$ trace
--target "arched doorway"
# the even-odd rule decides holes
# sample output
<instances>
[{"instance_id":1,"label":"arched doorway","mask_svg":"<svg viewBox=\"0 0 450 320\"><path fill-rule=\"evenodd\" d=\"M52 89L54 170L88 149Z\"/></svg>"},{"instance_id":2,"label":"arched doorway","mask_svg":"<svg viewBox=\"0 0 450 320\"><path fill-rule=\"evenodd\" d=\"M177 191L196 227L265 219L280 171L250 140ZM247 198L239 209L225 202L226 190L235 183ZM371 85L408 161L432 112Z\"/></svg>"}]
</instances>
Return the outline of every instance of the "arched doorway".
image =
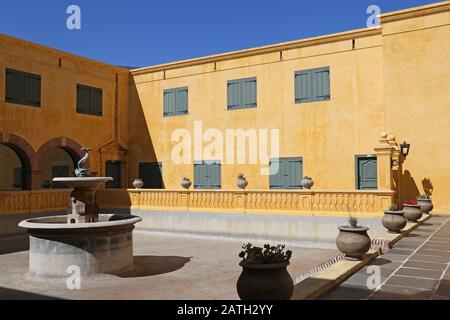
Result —
<instances>
[{"instance_id":1,"label":"arched doorway","mask_svg":"<svg viewBox=\"0 0 450 320\"><path fill-rule=\"evenodd\" d=\"M66 177L73 176L74 169L75 165L74 160L67 151L62 148L55 148L50 150L43 156L41 164L41 176L40 176L42 188L66 188L67 185L59 183L52 182L53 177Z\"/></svg>"},{"instance_id":2,"label":"arched doorway","mask_svg":"<svg viewBox=\"0 0 450 320\"><path fill-rule=\"evenodd\" d=\"M54 177L73 176L75 167L82 156L81 147L78 143L71 139L63 137L61 137L50 140L40 147L36 156L37 166L40 172L40 188L64 188L68 186L58 183L53 183L52 180Z\"/></svg>"},{"instance_id":3,"label":"arched doorway","mask_svg":"<svg viewBox=\"0 0 450 320\"><path fill-rule=\"evenodd\" d=\"M0 142L0 191L29 190L31 189L31 164L27 154L17 145L10 143L4 143Z\"/></svg>"}]
</instances>

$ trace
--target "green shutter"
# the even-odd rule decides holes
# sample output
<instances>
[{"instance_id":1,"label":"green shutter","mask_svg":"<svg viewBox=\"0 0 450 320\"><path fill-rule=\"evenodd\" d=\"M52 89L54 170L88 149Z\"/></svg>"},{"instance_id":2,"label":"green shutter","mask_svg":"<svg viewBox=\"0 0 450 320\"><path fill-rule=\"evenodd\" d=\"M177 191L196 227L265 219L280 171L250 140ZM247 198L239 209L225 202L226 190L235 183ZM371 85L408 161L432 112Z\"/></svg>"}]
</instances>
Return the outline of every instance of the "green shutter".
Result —
<instances>
[{"instance_id":1,"label":"green shutter","mask_svg":"<svg viewBox=\"0 0 450 320\"><path fill-rule=\"evenodd\" d=\"M77 85L77 112L87 114L91 113L90 112L90 91L88 87L80 85Z\"/></svg>"},{"instance_id":2,"label":"green shutter","mask_svg":"<svg viewBox=\"0 0 450 320\"><path fill-rule=\"evenodd\" d=\"M243 79L242 82L243 98L242 107L246 108L251 107L255 107L257 104L257 87L256 78L250 78L248 79Z\"/></svg>"},{"instance_id":3,"label":"green shutter","mask_svg":"<svg viewBox=\"0 0 450 320\"><path fill-rule=\"evenodd\" d=\"M25 81L24 74L20 72L12 70L6 69L6 102L14 103L18 103L18 104L22 102L24 82Z\"/></svg>"},{"instance_id":4,"label":"green shutter","mask_svg":"<svg viewBox=\"0 0 450 320\"><path fill-rule=\"evenodd\" d=\"M21 167L17 167L13 169L13 188L20 188L20 190L23 186L23 172Z\"/></svg>"},{"instance_id":5,"label":"green shutter","mask_svg":"<svg viewBox=\"0 0 450 320\"><path fill-rule=\"evenodd\" d=\"M273 170L275 164L278 164L278 172L273 172L269 177L269 183L271 189L291 189L300 188L300 182L302 179L302 158L280 158L278 159L271 159L269 165Z\"/></svg>"},{"instance_id":6,"label":"green shutter","mask_svg":"<svg viewBox=\"0 0 450 320\"><path fill-rule=\"evenodd\" d=\"M188 112L188 89L186 88L178 88L180 89L176 89L175 102L175 114L187 114Z\"/></svg>"},{"instance_id":7,"label":"green shutter","mask_svg":"<svg viewBox=\"0 0 450 320\"><path fill-rule=\"evenodd\" d=\"M314 100L319 101L324 100L328 100L330 99L329 76L329 68L323 68L313 71L313 96Z\"/></svg>"},{"instance_id":8,"label":"green shutter","mask_svg":"<svg viewBox=\"0 0 450 320\"><path fill-rule=\"evenodd\" d=\"M228 81L227 86L227 101L228 99L227 105L228 109L235 109L240 107L241 106L242 96L242 82L241 82L237 80L231 80L233 81Z\"/></svg>"},{"instance_id":9,"label":"green shutter","mask_svg":"<svg viewBox=\"0 0 450 320\"><path fill-rule=\"evenodd\" d=\"M101 116L102 114L102 89L93 88L89 88L90 104L90 114Z\"/></svg>"},{"instance_id":10,"label":"green shutter","mask_svg":"<svg viewBox=\"0 0 450 320\"><path fill-rule=\"evenodd\" d=\"M310 71L300 71L295 74L295 99L296 103L301 103L308 102L312 101L313 94L312 85L312 75Z\"/></svg>"},{"instance_id":11,"label":"green shutter","mask_svg":"<svg viewBox=\"0 0 450 320\"><path fill-rule=\"evenodd\" d=\"M25 79L25 103L28 105L36 106L40 106L41 102L41 80L40 76L30 74L26 74Z\"/></svg>"},{"instance_id":12,"label":"green shutter","mask_svg":"<svg viewBox=\"0 0 450 320\"><path fill-rule=\"evenodd\" d=\"M206 165L202 162L194 162L194 188L196 189L200 189L207 188L207 183L206 178L207 174L206 170Z\"/></svg>"},{"instance_id":13,"label":"green shutter","mask_svg":"<svg viewBox=\"0 0 450 320\"><path fill-rule=\"evenodd\" d=\"M175 90L165 90L164 93L164 116L168 116L176 114L175 113L175 96L176 94Z\"/></svg>"},{"instance_id":14,"label":"green shutter","mask_svg":"<svg viewBox=\"0 0 450 320\"><path fill-rule=\"evenodd\" d=\"M214 162L207 165L210 169L209 173L210 175L210 179L208 187L214 189L220 189L221 187L221 167L220 162Z\"/></svg>"},{"instance_id":15,"label":"green shutter","mask_svg":"<svg viewBox=\"0 0 450 320\"><path fill-rule=\"evenodd\" d=\"M329 100L330 98L330 86L329 67L319 68L299 71L295 72L295 102L300 103Z\"/></svg>"},{"instance_id":16,"label":"green shutter","mask_svg":"<svg viewBox=\"0 0 450 320\"><path fill-rule=\"evenodd\" d=\"M121 171L122 173L121 166L121 162L119 161L106 161L105 168L106 177L112 177L114 181L107 182L105 185L106 188L120 188L121 184Z\"/></svg>"}]
</instances>

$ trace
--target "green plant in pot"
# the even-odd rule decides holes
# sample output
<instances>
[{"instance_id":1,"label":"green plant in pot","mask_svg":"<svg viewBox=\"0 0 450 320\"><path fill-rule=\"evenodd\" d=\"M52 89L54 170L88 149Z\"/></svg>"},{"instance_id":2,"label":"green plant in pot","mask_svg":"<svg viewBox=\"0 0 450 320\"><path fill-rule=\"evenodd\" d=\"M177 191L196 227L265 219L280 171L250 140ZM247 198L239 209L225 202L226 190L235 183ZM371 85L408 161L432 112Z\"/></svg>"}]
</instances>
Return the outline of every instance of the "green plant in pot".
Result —
<instances>
[{"instance_id":1,"label":"green plant in pot","mask_svg":"<svg viewBox=\"0 0 450 320\"><path fill-rule=\"evenodd\" d=\"M404 203L403 207L404 215L407 219L409 221L415 222L421 218L422 216L422 210L416 199L409 199Z\"/></svg>"},{"instance_id":2,"label":"green plant in pot","mask_svg":"<svg viewBox=\"0 0 450 320\"><path fill-rule=\"evenodd\" d=\"M404 212L402 210L398 210L398 206L395 204L391 204L391 205L388 210L384 210L384 215L382 219L382 222L383 226L391 232L400 233L402 229L406 226L407 222L407 220L404 216Z\"/></svg>"},{"instance_id":3,"label":"green plant in pot","mask_svg":"<svg viewBox=\"0 0 450 320\"><path fill-rule=\"evenodd\" d=\"M427 213L427 214L431 212L433 208L433 204L432 201L431 196L430 196L426 194L423 194L417 197L417 206L418 204L421 208L422 213Z\"/></svg>"},{"instance_id":4,"label":"green plant in pot","mask_svg":"<svg viewBox=\"0 0 450 320\"><path fill-rule=\"evenodd\" d=\"M294 288L293 280L287 270L292 253L290 250L284 251L285 246L280 244L276 246L266 244L263 248L259 247L254 247L250 242L242 247L243 251L238 256L243 259L239 264L242 268L242 272L237 282L237 290L239 297L243 300L287 300L291 298Z\"/></svg>"},{"instance_id":5,"label":"green plant in pot","mask_svg":"<svg viewBox=\"0 0 450 320\"><path fill-rule=\"evenodd\" d=\"M361 259L367 252L371 247L371 240L367 232L370 228L363 226L359 226L357 216L349 215L348 221L349 225L341 226L338 227L339 231L338 235L336 239L336 245L339 250L345 254L346 259Z\"/></svg>"}]
</instances>

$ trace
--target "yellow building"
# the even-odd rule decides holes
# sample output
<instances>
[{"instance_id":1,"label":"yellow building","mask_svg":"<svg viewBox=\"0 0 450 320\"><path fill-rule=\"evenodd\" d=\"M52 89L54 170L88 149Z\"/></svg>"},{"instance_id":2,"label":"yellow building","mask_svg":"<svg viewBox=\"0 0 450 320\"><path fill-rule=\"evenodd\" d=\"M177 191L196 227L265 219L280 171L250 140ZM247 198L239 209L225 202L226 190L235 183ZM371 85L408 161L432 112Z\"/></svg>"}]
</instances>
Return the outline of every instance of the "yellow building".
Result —
<instances>
[{"instance_id":1,"label":"yellow building","mask_svg":"<svg viewBox=\"0 0 450 320\"><path fill-rule=\"evenodd\" d=\"M0 35L0 145L1 189L40 188L58 172L71 171L80 155L79 146L92 147L90 166L97 175L113 175L118 183L107 187L131 187L135 178L144 178L144 188L162 188L164 191L148 190L147 207L180 209L189 206L223 211L244 209L250 212L289 211L345 212L350 205L356 211L379 212L393 201L399 203L423 193L431 194L437 211L450 212L450 196L450 1L384 14L379 28L357 30L132 70L106 65L4 35ZM21 92L7 89L7 79L23 79L24 83L40 80L40 94L38 103L36 96L13 99ZM124 191L131 200L117 199L116 194L103 196L104 203L111 206L136 206L135 191ZM260 157L261 141L267 146L278 140L279 153ZM311 191L300 189L302 176L311 176L315 183ZM240 172L248 179L248 186L245 192L236 187L236 179ZM405 160L398 145L404 141L410 143L410 152ZM191 191L184 191L179 182L184 176L192 181ZM280 168L275 175L266 175L260 170L276 164ZM181 142L186 142L182 162L174 159ZM222 139L212 150L210 144ZM243 153L246 159L238 159Z\"/></svg>"}]
</instances>

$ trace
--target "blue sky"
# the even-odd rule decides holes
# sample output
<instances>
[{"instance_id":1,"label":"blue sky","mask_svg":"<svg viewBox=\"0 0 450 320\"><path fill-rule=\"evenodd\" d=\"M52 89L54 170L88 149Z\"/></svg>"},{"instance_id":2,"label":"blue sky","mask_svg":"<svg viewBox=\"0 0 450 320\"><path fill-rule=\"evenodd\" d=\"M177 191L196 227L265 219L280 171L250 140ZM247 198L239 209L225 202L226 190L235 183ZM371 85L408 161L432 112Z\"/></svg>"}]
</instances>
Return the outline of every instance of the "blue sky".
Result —
<instances>
[{"instance_id":1,"label":"blue sky","mask_svg":"<svg viewBox=\"0 0 450 320\"><path fill-rule=\"evenodd\" d=\"M292 0L147 0L38 0L1 0L0 9L0 32L101 61L117 65L146 66L167 62L253 47L365 27L368 15L365 11L370 4L379 5L383 13L439 1L415 0L316 0L312 1ZM71 30L66 29L67 7L73 3L81 7L81 30Z\"/></svg>"}]
</instances>

